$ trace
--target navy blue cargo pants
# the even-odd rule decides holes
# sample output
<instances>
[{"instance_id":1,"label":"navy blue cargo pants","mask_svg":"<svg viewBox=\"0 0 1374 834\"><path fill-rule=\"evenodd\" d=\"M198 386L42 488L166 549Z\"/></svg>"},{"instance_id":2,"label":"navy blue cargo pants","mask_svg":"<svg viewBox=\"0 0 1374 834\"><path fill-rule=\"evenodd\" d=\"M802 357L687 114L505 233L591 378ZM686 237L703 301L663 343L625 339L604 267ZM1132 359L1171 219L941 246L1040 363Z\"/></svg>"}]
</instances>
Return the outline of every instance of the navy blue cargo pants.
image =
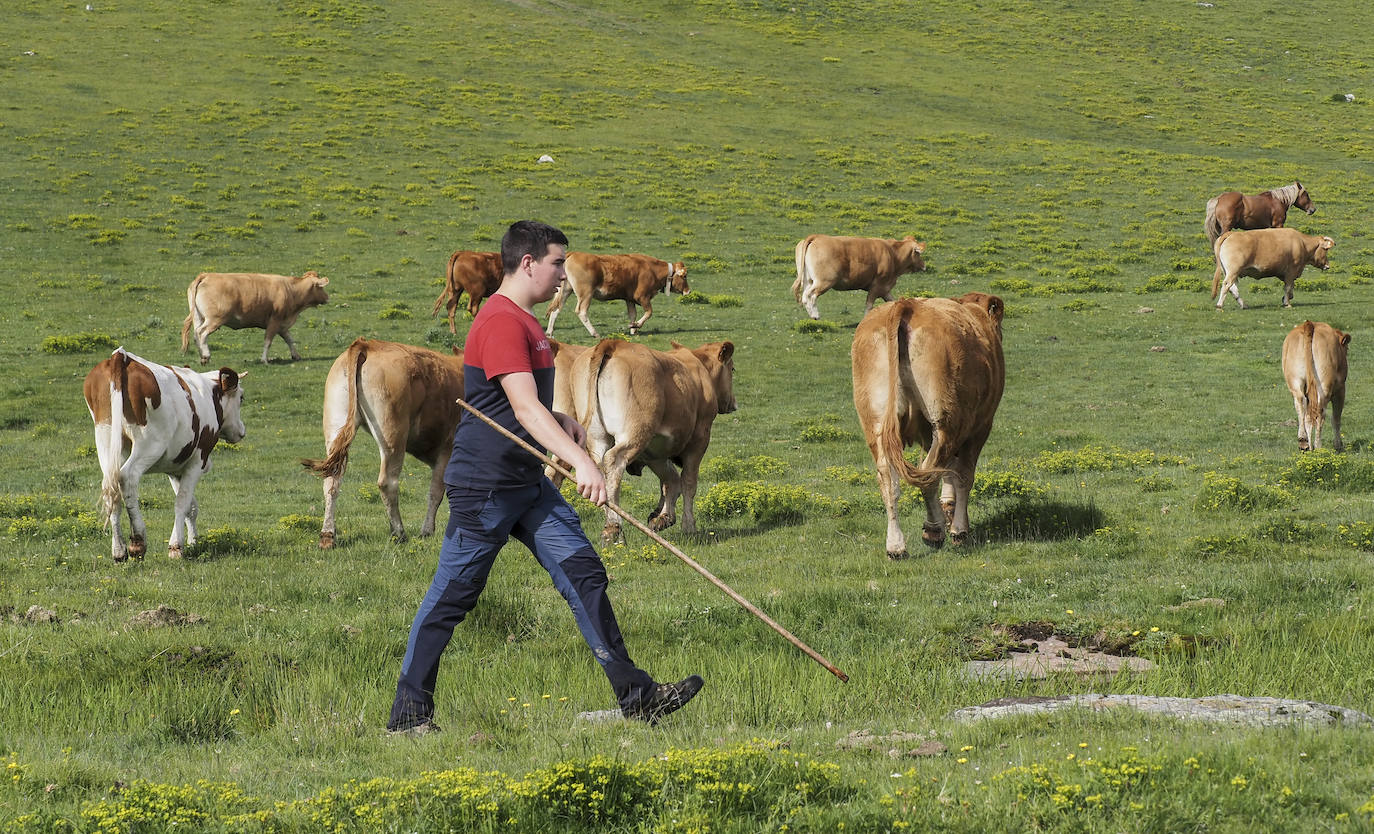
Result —
<instances>
[{"instance_id":1,"label":"navy blue cargo pants","mask_svg":"<svg viewBox=\"0 0 1374 834\"><path fill-rule=\"evenodd\" d=\"M548 480L541 477L537 483L522 488L494 491L449 485L450 514L435 575L414 619L387 729L405 729L431 719L434 709L433 695L442 654L456 628L476 603L500 549L513 537L529 548L568 603L584 639L602 667L622 708L633 706L649 696L655 684L649 674L637 667L628 655L606 591L608 583L604 565L583 532L578 515Z\"/></svg>"}]
</instances>

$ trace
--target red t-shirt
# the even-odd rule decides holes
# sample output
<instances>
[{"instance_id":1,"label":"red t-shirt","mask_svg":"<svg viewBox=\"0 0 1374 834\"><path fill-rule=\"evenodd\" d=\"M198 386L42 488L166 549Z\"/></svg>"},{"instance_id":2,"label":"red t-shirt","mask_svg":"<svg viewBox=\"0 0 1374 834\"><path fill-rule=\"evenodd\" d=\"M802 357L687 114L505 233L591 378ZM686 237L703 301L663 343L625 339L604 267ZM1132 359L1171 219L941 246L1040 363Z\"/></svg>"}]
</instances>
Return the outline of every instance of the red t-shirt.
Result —
<instances>
[{"instance_id":1,"label":"red t-shirt","mask_svg":"<svg viewBox=\"0 0 1374 834\"><path fill-rule=\"evenodd\" d=\"M505 296L492 295L475 318L464 345L464 370L465 400L488 417L537 448L544 451L517 420L498 377L511 372L532 372L540 401L551 409L554 389L554 358L549 341L536 319ZM543 462L465 410L456 431L453 452L445 472L445 482L450 485L489 489L501 489L526 486L543 477Z\"/></svg>"}]
</instances>

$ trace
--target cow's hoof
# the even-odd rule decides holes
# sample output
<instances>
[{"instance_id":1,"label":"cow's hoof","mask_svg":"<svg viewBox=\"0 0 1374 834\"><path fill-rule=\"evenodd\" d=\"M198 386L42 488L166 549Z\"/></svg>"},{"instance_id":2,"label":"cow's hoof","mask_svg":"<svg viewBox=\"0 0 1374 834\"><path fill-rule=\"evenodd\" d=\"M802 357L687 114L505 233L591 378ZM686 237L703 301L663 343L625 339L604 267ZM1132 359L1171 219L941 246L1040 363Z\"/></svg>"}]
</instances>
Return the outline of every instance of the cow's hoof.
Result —
<instances>
[{"instance_id":1,"label":"cow's hoof","mask_svg":"<svg viewBox=\"0 0 1374 834\"><path fill-rule=\"evenodd\" d=\"M403 530L401 531L393 532L391 538L394 543L404 543L408 541L409 537Z\"/></svg>"},{"instance_id":2,"label":"cow's hoof","mask_svg":"<svg viewBox=\"0 0 1374 834\"><path fill-rule=\"evenodd\" d=\"M319 539L319 549L332 549L335 545L335 532L322 532Z\"/></svg>"},{"instance_id":3,"label":"cow's hoof","mask_svg":"<svg viewBox=\"0 0 1374 834\"><path fill-rule=\"evenodd\" d=\"M923 524L922 531L922 539L925 544L933 549L940 549L945 544L945 530L943 525L939 525Z\"/></svg>"},{"instance_id":4,"label":"cow's hoof","mask_svg":"<svg viewBox=\"0 0 1374 834\"><path fill-rule=\"evenodd\" d=\"M1310 451L1310 444L1308 438L1300 438L1298 441L1298 447L1300 451Z\"/></svg>"},{"instance_id":5,"label":"cow's hoof","mask_svg":"<svg viewBox=\"0 0 1374 834\"><path fill-rule=\"evenodd\" d=\"M897 561L904 560L909 558L908 550L904 549L899 552L887 552L887 556L890 560Z\"/></svg>"},{"instance_id":6,"label":"cow's hoof","mask_svg":"<svg viewBox=\"0 0 1374 834\"><path fill-rule=\"evenodd\" d=\"M955 532L951 531L949 535L949 541L956 546L963 545L967 538L968 531Z\"/></svg>"},{"instance_id":7,"label":"cow's hoof","mask_svg":"<svg viewBox=\"0 0 1374 834\"><path fill-rule=\"evenodd\" d=\"M603 543L607 544L620 543L624 541L621 525L617 523L608 524L603 528L602 537Z\"/></svg>"},{"instance_id":8,"label":"cow's hoof","mask_svg":"<svg viewBox=\"0 0 1374 834\"><path fill-rule=\"evenodd\" d=\"M649 521L650 528L656 532L661 531L676 524L676 518L663 515L659 515L651 518Z\"/></svg>"},{"instance_id":9,"label":"cow's hoof","mask_svg":"<svg viewBox=\"0 0 1374 834\"><path fill-rule=\"evenodd\" d=\"M127 552L123 552L121 553L112 553L112 557L114 562L119 563L126 562L129 556Z\"/></svg>"},{"instance_id":10,"label":"cow's hoof","mask_svg":"<svg viewBox=\"0 0 1374 834\"><path fill-rule=\"evenodd\" d=\"M171 559L181 559L183 555L183 549L179 546L169 546L168 553L168 557Z\"/></svg>"},{"instance_id":11,"label":"cow's hoof","mask_svg":"<svg viewBox=\"0 0 1374 834\"><path fill-rule=\"evenodd\" d=\"M954 523L955 501L949 501L941 500L941 506L945 519L945 523L948 528L952 528Z\"/></svg>"},{"instance_id":12,"label":"cow's hoof","mask_svg":"<svg viewBox=\"0 0 1374 834\"><path fill-rule=\"evenodd\" d=\"M144 540L140 538L132 538L129 544L128 555L142 559L146 551L146 544Z\"/></svg>"}]
</instances>

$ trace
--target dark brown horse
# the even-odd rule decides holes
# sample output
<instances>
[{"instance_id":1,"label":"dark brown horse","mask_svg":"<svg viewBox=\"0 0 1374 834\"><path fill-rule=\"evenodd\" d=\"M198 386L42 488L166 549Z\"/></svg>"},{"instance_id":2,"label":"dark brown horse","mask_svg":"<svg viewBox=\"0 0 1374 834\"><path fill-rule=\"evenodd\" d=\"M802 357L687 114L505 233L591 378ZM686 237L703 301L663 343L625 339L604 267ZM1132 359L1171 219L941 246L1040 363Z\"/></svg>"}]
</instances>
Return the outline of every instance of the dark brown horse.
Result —
<instances>
[{"instance_id":1,"label":"dark brown horse","mask_svg":"<svg viewBox=\"0 0 1374 834\"><path fill-rule=\"evenodd\" d=\"M1316 210L1307 191L1300 182L1296 181L1290 185L1270 190L1256 195L1245 195L1234 191L1226 192L1210 200L1207 205L1204 227L1211 245L1220 235L1232 229L1278 228L1284 225L1289 207L1295 206L1311 215Z\"/></svg>"}]
</instances>

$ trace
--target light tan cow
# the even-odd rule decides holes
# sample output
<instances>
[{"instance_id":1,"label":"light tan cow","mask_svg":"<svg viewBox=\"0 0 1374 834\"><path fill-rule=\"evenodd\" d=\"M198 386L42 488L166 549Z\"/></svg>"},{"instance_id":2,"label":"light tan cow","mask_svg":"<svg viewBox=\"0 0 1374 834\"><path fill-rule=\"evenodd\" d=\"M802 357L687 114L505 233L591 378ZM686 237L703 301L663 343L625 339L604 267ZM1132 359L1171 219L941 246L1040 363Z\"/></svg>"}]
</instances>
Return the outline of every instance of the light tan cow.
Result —
<instances>
[{"instance_id":1,"label":"light tan cow","mask_svg":"<svg viewBox=\"0 0 1374 834\"><path fill-rule=\"evenodd\" d=\"M733 392L734 346L730 341L709 343L693 350L674 343L671 351L657 351L636 343L606 339L579 356L572 369L574 416L586 429L588 448L605 475L609 499L616 503L625 471L638 475L646 464L660 479L660 502L648 521L653 530L663 530L676 522L676 501L680 494L683 500L683 530L690 535L695 532L694 502L700 465L709 443L714 417L737 410ZM608 509L603 541L623 541L619 516Z\"/></svg>"},{"instance_id":2,"label":"light tan cow","mask_svg":"<svg viewBox=\"0 0 1374 834\"><path fill-rule=\"evenodd\" d=\"M652 314L651 298L659 292L687 294L690 290L686 280L687 268L682 262L671 263L642 254L599 255L582 252L570 252L567 257L565 266L568 277L549 304L546 332L551 337L557 316L565 300L570 286L577 298L576 313L592 338L600 338L588 315L592 300L625 300L631 335L637 334ZM635 320L636 302L645 309L640 319Z\"/></svg>"},{"instance_id":3,"label":"light tan cow","mask_svg":"<svg viewBox=\"0 0 1374 834\"><path fill-rule=\"evenodd\" d=\"M1351 337L1325 323L1306 321L1291 330L1284 340L1282 351L1282 367L1285 380L1293 397L1299 427L1298 444L1300 450L1319 449L1326 406L1331 405L1331 422L1335 437L1332 447L1339 452L1345 450L1340 428L1346 390L1348 345Z\"/></svg>"},{"instance_id":4,"label":"light tan cow","mask_svg":"<svg viewBox=\"0 0 1374 834\"><path fill-rule=\"evenodd\" d=\"M322 460L302 459L301 464L324 477L325 508L319 547L332 548L336 537L335 507L351 444L359 427L370 434L378 445L381 461L377 483L389 517L392 538L401 542L407 538L398 505L398 486L406 452L432 468L427 510L420 536L433 534L438 505L444 494L444 471L450 459L455 429L461 412L456 400L464 395L463 355L456 348L452 356L421 347L359 338L335 360L326 379L323 403L323 427L327 456Z\"/></svg>"},{"instance_id":5,"label":"light tan cow","mask_svg":"<svg viewBox=\"0 0 1374 834\"><path fill-rule=\"evenodd\" d=\"M289 333L290 328L304 309L326 303L329 297L323 289L330 281L312 270L300 276L289 276L254 273L200 273L189 286L187 293L189 313L183 323L181 334L181 350L186 353L193 330L202 365L209 361L208 336L223 325L232 329L264 328L266 332L261 362L268 363L268 349L278 333L288 345L292 359L301 360L300 355Z\"/></svg>"},{"instance_id":6,"label":"light tan cow","mask_svg":"<svg viewBox=\"0 0 1374 834\"><path fill-rule=\"evenodd\" d=\"M550 338L549 343L554 354L555 370L555 385L552 410L574 417L576 411L573 401L573 367L579 357L589 350L588 346L566 343ZM545 466L545 475L557 486L562 484L563 476L550 466Z\"/></svg>"},{"instance_id":7,"label":"light tan cow","mask_svg":"<svg viewBox=\"0 0 1374 834\"><path fill-rule=\"evenodd\" d=\"M468 311L471 316L475 317L484 299L495 293L504 278L500 252L482 252L461 250L453 253L448 262L444 289L436 300L431 315L437 315L440 308L447 304L447 315L450 331L456 334L455 315L461 296L466 293L468 297Z\"/></svg>"},{"instance_id":8,"label":"light tan cow","mask_svg":"<svg viewBox=\"0 0 1374 834\"><path fill-rule=\"evenodd\" d=\"M856 411L874 462L888 520L886 551L893 560L907 556L905 540L897 516L901 479L922 489L927 517L922 529L923 540L934 549L943 545L948 525L951 539L960 544L969 530L968 497L974 481L978 458L991 430L1004 385L1005 371L1001 341L1002 299L982 293L970 293L956 299L903 299L873 310L858 324L852 346L853 392ZM918 441L927 454L917 467L903 457L904 447Z\"/></svg>"},{"instance_id":9,"label":"light tan cow","mask_svg":"<svg viewBox=\"0 0 1374 834\"><path fill-rule=\"evenodd\" d=\"M169 558L181 558L184 548L196 544L198 507L194 492L199 479L210 469L210 455L220 438L235 444L246 435L241 416L242 393L241 376L228 367L205 373L153 363L119 348L88 372L82 390L93 421L95 444L102 474L101 507L112 531L111 555L119 563L131 555L141 559L146 551L146 525L140 508L139 483L147 472L167 473L175 496L173 525L168 547ZM129 543L124 542L121 527L121 506L127 510L132 528Z\"/></svg>"},{"instance_id":10,"label":"light tan cow","mask_svg":"<svg viewBox=\"0 0 1374 834\"><path fill-rule=\"evenodd\" d=\"M892 292L900 275L925 270L925 264L922 257L927 245L909 236L900 240L862 237L840 237L815 234L802 239L795 246L796 279L792 287L794 298L805 308L811 319L819 319L816 297L829 290L867 290L866 312L872 309L877 298L892 301Z\"/></svg>"},{"instance_id":11,"label":"light tan cow","mask_svg":"<svg viewBox=\"0 0 1374 834\"><path fill-rule=\"evenodd\" d=\"M1323 270L1329 269L1328 252L1334 245L1333 239L1327 236L1306 235L1292 228L1284 227L1248 230L1231 230L1218 237L1214 245L1215 270L1212 286L1212 297L1216 298L1216 309L1221 310L1228 289L1233 294L1239 307L1246 308L1238 291L1237 281L1239 277L1280 277L1284 285L1282 301L1284 307L1292 307L1294 283L1308 264Z\"/></svg>"}]
</instances>

